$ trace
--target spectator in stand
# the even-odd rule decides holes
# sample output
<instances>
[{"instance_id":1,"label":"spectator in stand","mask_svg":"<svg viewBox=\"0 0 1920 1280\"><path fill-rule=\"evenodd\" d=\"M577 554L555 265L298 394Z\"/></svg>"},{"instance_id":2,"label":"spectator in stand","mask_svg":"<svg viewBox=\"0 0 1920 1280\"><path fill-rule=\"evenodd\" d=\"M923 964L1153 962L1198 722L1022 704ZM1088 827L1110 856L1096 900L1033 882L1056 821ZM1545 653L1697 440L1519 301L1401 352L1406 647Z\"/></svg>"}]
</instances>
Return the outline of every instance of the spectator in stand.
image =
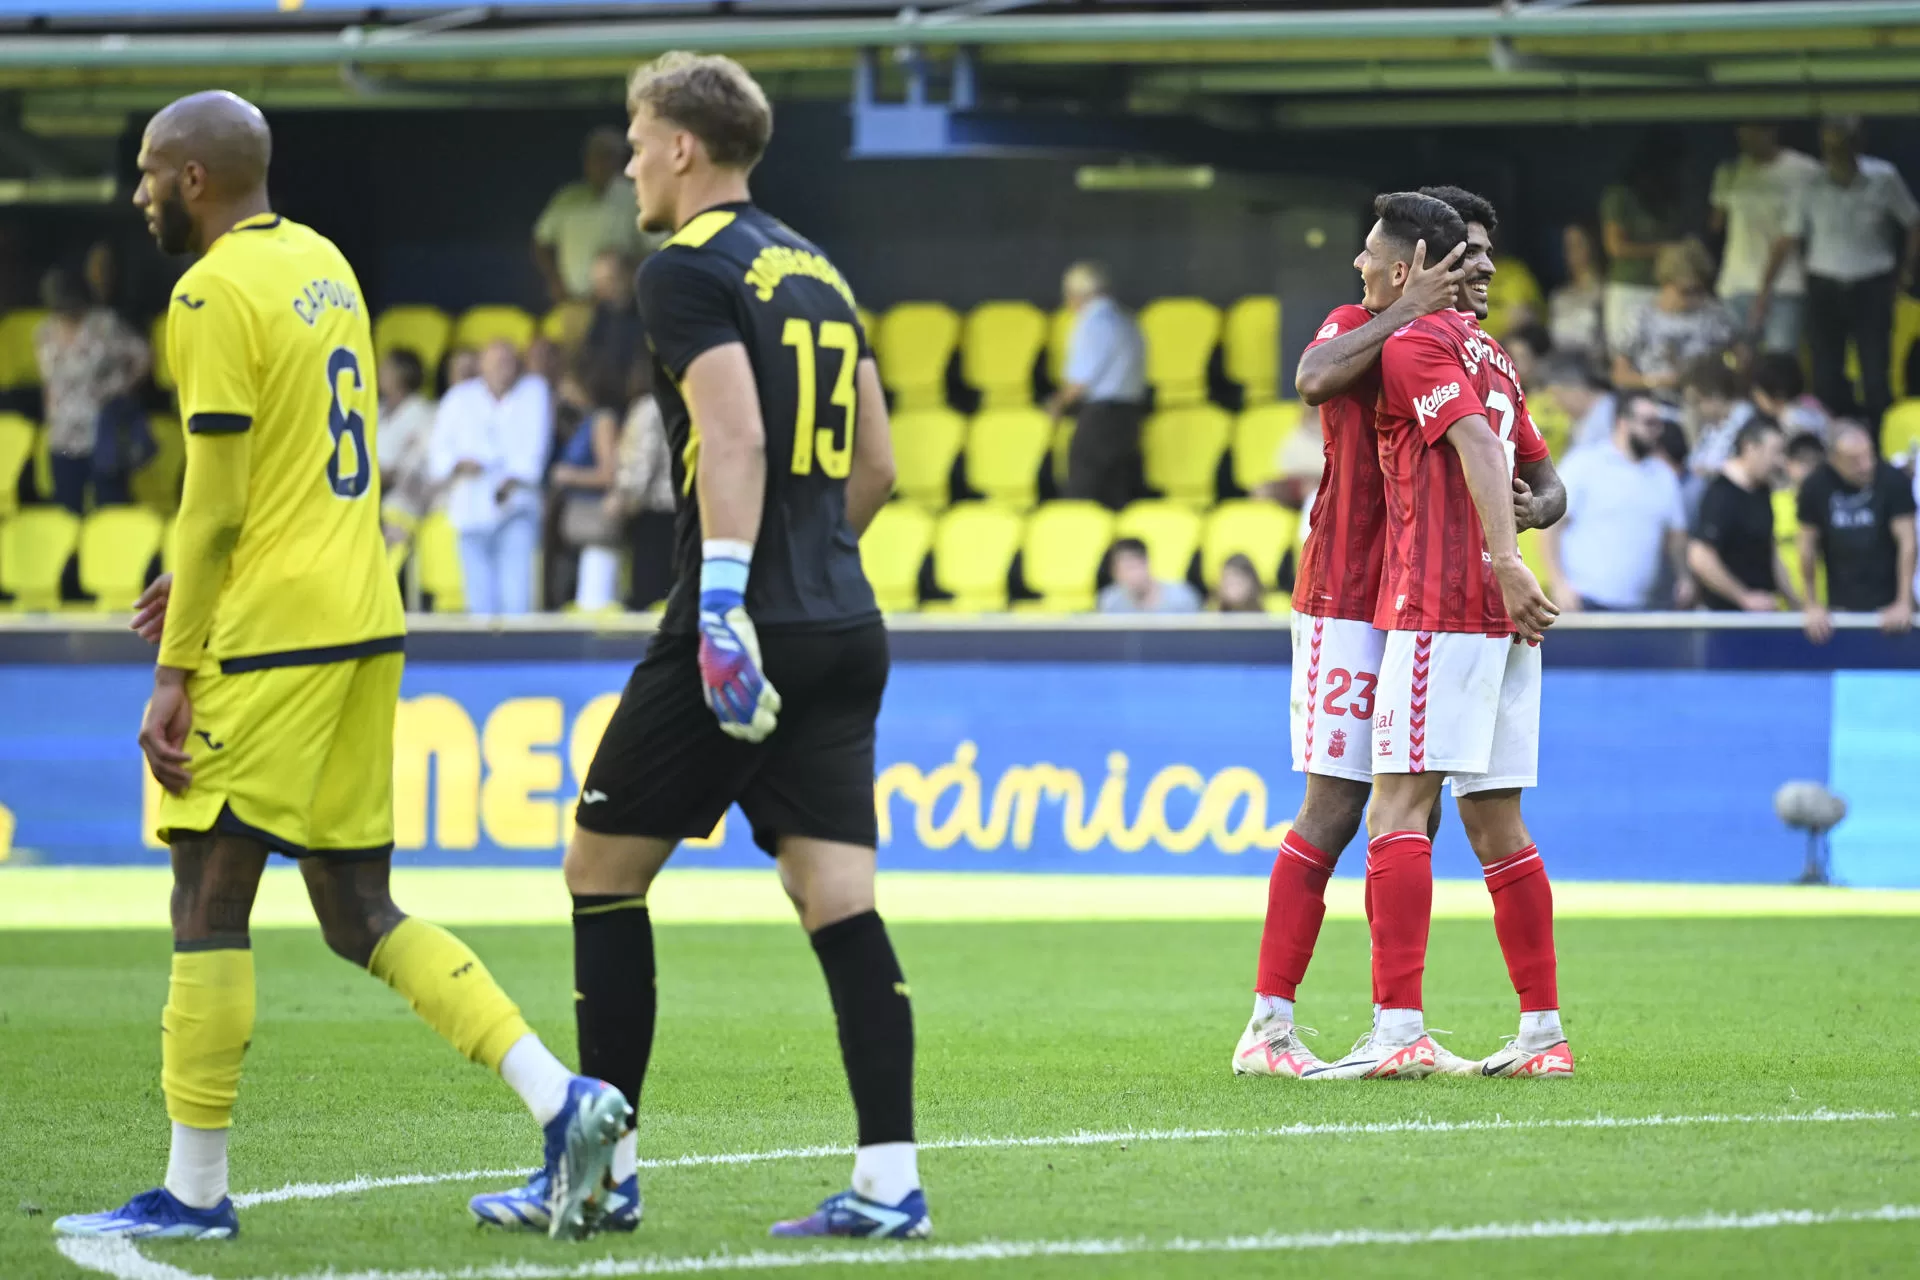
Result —
<instances>
[{"instance_id":1,"label":"spectator in stand","mask_svg":"<svg viewBox=\"0 0 1920 1280\"><path fill-rule=\"evenodd\" d=\"M79 280L66 270L49 270L42 282L42 301L49 313L35 333L35 351L43 389L46 438L51 455L54 500L76 514L84 513L89 485L95 506L130 502L129 484L132 458L116 435L114 453L95 457L104 430L114 430L122 407L139 413L128 397L151 367L148 343L108 307L93 302ZM148 455L152 437L146 436Z\"/></svg>"},{"instance_id":2,"label":"spectator in stand","mask_svg":"<svg viewBox=\"0 0 1920 1280\"><path fill-rule=\"evenodd\" d=\"M622 175L630 150L620 129L600 127L588 134L583 151L581 179L562 186L549 201L533 228L533 254L552 303L591 298L593 262L602 252L611 250L637 260L642 246L638 225L633 183Z\"/></svg>"},{"instance_id":3,"label":"spectator in stand","mask_svg":"<svg viewBox=\"0 0 1920 1280\"><path fill-rule=\"evenodd\" d=\"M1890 403L1891 330L1896 292L1911 287L1920 250L1920 208L1898 171L1889 161L1861 154L1862 129L1857 117L1826 120L1822 127L1822 167L1804 185L1769 258L1755 309L1761 317L1768 315L1788 261L1797 247L1803 251L1806 275L1806 330L1815 396L1833 413L1864 418L1877 440L1881 418ZM1858 352L1864 401L1856 406L1845 366L1849 338Z\"/></svg>"},{"instance_id":4,"label":"spectator in stand","mask_svg":"<svg viewBox=\"0 0 1920 1280\"><path fill-rule=\"evenodd\" d=\"M1122 538L1114 543L1109 553L1108 566L1112 582L1098 594L1097 608L1100 613L1192 613L1201 610L1201 598L1191 585L1182 581L1164 581L1154 578L1145 544L1137 538Z\"/></svg>"},{"instance_id":5,"label":"spectator in stand","mask_svg":"<svg viewBox=\"0 0 1920 1280\"><path fill-rule=\"evenodd\" d=\"M1540 362L1553 351L1552 337L1546 327L1537 323L1527 323L1516 328L1502 339L1502 346L1508 353L1523 391L1531 392L1537 387Z\"/></svg>"},{"instance_id":6,"label":"spectator in stand","mask_svg":"<svg viewBox=\"0 0 1920 1280\"><path fill-rule=\"evenodd\" d=\"M1556 404L1569 420L1571 448L1576 450L1592 444L1606 445L1611 441L1617 410L1611 384L1590 356L1556 351L1542 366L1541 376L1546 398Z\"/></svg>"},{"instance_id":7,"label":"spectator in stand","mask_svg":"<svg viewBox=\"0 0 1920 1280\"><path fill-rule=\"evenodd\" d=\"M480 376L449 388L439 403L431 444L430 476L435 484L446 486L446 513L458 535L469 613L488 616L524 614L530 610L534 567L539 548L541 484L549 449L553 417L551 389L544 378L524 370L512 343L502 340L490 343L480 355Z\"/></svg>"},{"instance_id":8,"label":"spectator in stand","mask_svg":"<svg viewBox=\"0 0 1920 1280\"><path fill-rule=\"evenodd\" d=\"M375 445L380 465L382 509L395 511L410 521L418 521L432 506L434 486L430 479L430 458L436 405L423 394L424 370L417 353L402 347L392 351L378 363L379 420ZM389 527L388 541L395 544L406 540L406 529Z\"/></svg>"},{"instance_id":9,"label":"spectator in stand","mask_svg":"<svg viewBox=\"0 0 1920 1280\"><path fill-rule=\"evenodd\" d=\"M1826 464L1827 448L1821 437L1807 431L1787 436L1783 468L1786 488L1798 495L1808 478Z\"/></svg>"},{"instance_id":10,"label":"spectator in stand","mask_svg":"<svg viewBox=\"0 0 1920 1280\"><path fill-rule=\"evenodd\" d=\"M1657 452L1665 416L1660 402L1644 391L1624 394L1612 437L1606 444L1574 451L1559 468L1568 495L1565 518L1543 531L1550 594L1562 611L1632 611L1693 605L1692 583L1686 572L1687 529L1679 479ZM1663 581L1663 559L1672 571L1668 596L1655 596Z\"/></svg>"},{"instance_id":11,"label":"spectator in stand","mask_svg":"<svg viewBox=\"0 0 1920 1280\"><path fill-rule=\"evenodd\" d=\"M1754 418L1738 431L1733 455L1707 487L1696 516L1688 550L1688 568L1698 583L1701 603L1710 610L1770 612L1777 610L1776 592L1785 595L1796 609L1800 601L1775 542L1771 485L1782 464L1782 432L1771 419Z\"/></svg>"},{"instance_id":12,"label":"spectator in stand","mask_svg":"<svg viewBox=\"0 0 1920 1280\"><path fill-rule=\"evenodd\" d=\"M1638 331L1641 314L1653 305L1659 291L1653 268L1660 251L1683 240L1684 148L1678 133L1665 127L1647 130L1631 159L1624 180L1603 190L1600 207L1602 238L1607 260L1607 284L1604 297L1604 332L1609 351L1620 352L1630 344Z\"/></svg>"},{"instance_id":13,"label":"spectator in stand","mask_svg":"<svg viewBox=\"0 0 1920 1280\"><path fill-rule=\"evenodd\" d=\"M1244 554L1236 553L1223 562L1218 588L1213 607L1221 613L1264 613L1266 609L1264 590L1256 569L1250 558Z\"/></svg>"},{"instance_id":14,"label":"spectator in stand","mask_svg":"<svg viewBox=\"0 0 1920 1280\"><path fill-rule=\"evenodd\" d=\"M1568 279L1550 292L1547 303L1547 327L1554 352L1583 355L1591 359L1603 359L1606 348L1604 324L1605 270L1592 229L1576 222L1563 230L1563 252Z\"/></svg>"},{"instance_id":15,"label":"spectator in stand","mask_svg":"<svg viewBox=\"0 0 1920 1280\"><path fill-rule=\"evenodd\" d=\"M632 260L619 251L607 250L595 257L592 272L593 314L581 342L581 350L594 372L590 375L594 380L609 379L612 385L625 389L632 380L634 368L646 362L645 332L639 315L635 290L636 274Z\"/></svg>"},{"instance_id":16,"label":"spectator in stand","mask_svg":"<svg viewBox=\"0 0 1920 1280\"><path fill-rule=\"evenodd\" d=\"M1757 414L1756 406L1742 395L1739 377L1722 352L1700 358L1688 366L1681 384L1682 422L1692 446L1688 456L1688 467L1707 481L1717 475L1731 453L1737 432Z\"/></svg>"},{"instance_id":17,"label":"spectator in stand","mask_svg":"<svg viewBox=\"0 0 1920 1280\"><path fill-rule=\"evenodd\" d=\"M1779 422L1790 437L1800 433L1812 433L1824 441L1832 418L1818 401L1806 393L1805 379L1796 355L1782 353L1768 353L1757 357L1752 366L1750 398L1758 412Z\"/></svg>"},{"instance_id":18,"label":"spectator in stand","mask_svg":"<svg viewBox=\"0 0 1920 1280\"><path fill-rule=\"evenodd\" d=\"M1658 284L1654 305L1642 311L1633 337L1624 349L1615 349L1614 382L1623 389L1645 388L1671 396L1678 394L1681 378L1691 361L1721 352L1731 344L1736 334L1726 312L1709 291L1712 263L1703 245L1694 238L1662 249L1655 262L1655 277Z\"/></svg>"},{"instance_id":19,"label":"spectator in stand","mask_svg":"<svg viewBox=\"0 0 1920 1280\"><path fill-rule=\"evenodd\" d=\"M1070 267L1063 278L1063 302L1075 315L1064 372L1065 382L1047 406L1054 420L1071 411L1077 419L1069 450L1065 497L1095 500L1116 511L1132 497L1140 461L1140 439L1146 389L1144 341L1135 319L1112 298L1107 270L1098 264L1083 261Z\"/></svg>"},{"instance_id":20,"label":"spectator in stand","mask_svg":"<svg viewBox=\"0 0 1920 1280\"><path fill-rule=\"evenodd\" d=\"M1913 624L1916 559L1915 495L1906 475L1876 457L1873 437L1857 423L1835 423L1826 461L1808 477L1798 492L1798 555L1801 581L1807 600L1804 629L1814 643L1824 643L1833 632L1829 609L1850 612L1877 612L1883 632L1908 632ZM1814 592L1816 559L1824 559L1829 599L1824 606Z\"/></svg>"},{"instance_id":21,"label":"spectator in stand","mask_svg":"<svg viewBox=\"0 0 1920 1280\"><path fill-rule=\"evenodd\" d=\"M582 356L561 383L560 400L574 410L574 423L547 476L560 506L558 528L561 543L575 555L575 608L596 612L616 603L620 545L624 530L616 508L607 503L617 477L623 382L611 382L611 372Z\"/></svg>"},{"instance_id":22,"label":"spectator in stand","mask_svg":"<svg viewBox=\"0 0 1920 1280\"><path fill-rule=\"evenodd\" d=\"M614 487L607 500L614 516L624 522L629 558L628 608L642 612L667 596L674 582L674 500L669 449L662 416L652 392L648 365L639 368L638 386L620 438L620 450Z\"/></svg>"},{"instance_id":23,"label":"spectator in stand","mask_svg":"<svg viewBox=\"0 0 1920 1280\"><path fill-rule=\"evenodd\" d=\"M82 275L90 298L95 306L112 310L131 326L136 322L118 252L110 241L99 241L90 246L83 261Z\"/></svg>"},{"instance_id":24,"label":"spectator in stand","mask_svg":"<svg viewBox=\"0 0 1920 1280\"><path fill-rule=\"evenodd\" d=\"M1806 184L1819 174L1820 164L1809 155L1781 146L1776 126L1750 123L1736 129L1738 157L1721 163L1715 171L1710 198L1712 232L1726 236L1717 290L1740 334L1764 352L1793 353L1799 350L1806 277L1797 253L1790 253L1776 274L1771 305L1762 324L1755 313L1773 246L1783 236L1790 213Z\"/></svg>"}]
</instances>

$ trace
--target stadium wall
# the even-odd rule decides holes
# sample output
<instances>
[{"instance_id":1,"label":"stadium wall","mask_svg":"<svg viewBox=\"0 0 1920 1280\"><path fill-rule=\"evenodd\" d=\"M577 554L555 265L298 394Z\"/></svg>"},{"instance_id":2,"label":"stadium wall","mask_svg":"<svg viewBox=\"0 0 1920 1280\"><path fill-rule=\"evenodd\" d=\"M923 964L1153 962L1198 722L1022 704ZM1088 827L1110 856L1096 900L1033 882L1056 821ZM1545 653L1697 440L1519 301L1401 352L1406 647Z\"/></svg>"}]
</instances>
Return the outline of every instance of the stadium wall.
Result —
<instances>
[{"instance_id":1,"label":"stadium wall","mask_svg":"<svg viewBox=\"0 0 1920 1280\"><path fill-rule=\"evenodd\" d=\"M1141 634L1101 629L1067 647L1018 632L910 632L896 636L896 664L880 729L878 786L884 862L897 868L1262 875L1302 791L1287 762L1288 669L1279 632ZM1551 664L1546 675L1541 788L1527 797L1529 823L1561 879L1782 883L1798 873L1805 845L1772 815L1771 792L1789 778L1824 780L1852 802L1853 813L1834 835L1834 873L1856 886L1920 886L1920 671L1902 669L1914 649L1855 634L1855 656L1894 655L1880 670L1768 670L1765 642L1806 648L1796 635L1745 636L1745 647L1708 646L1704 632L1666 630L1639 637L1574 633L1565 638L1630 657L1631 666ZM558 865L580 779L623 685L638 636L582 646L576 632L563 653L534 635L422 635L407 673L396 737L396 830L401 861L427 865ZM132 739L151 676L121 645L43 637L0 668L0 836L11 827L11 860L74 864L153 864L163 856L150 835L156 792ZM737 812L685 857L704 866L755 866L762 860ZM1441 875L1471 876L1476 868L1451 821L1435 854ZM1365 740L1359 724L1348 730L1349 751Z\"/></svg>"}]
</instances>

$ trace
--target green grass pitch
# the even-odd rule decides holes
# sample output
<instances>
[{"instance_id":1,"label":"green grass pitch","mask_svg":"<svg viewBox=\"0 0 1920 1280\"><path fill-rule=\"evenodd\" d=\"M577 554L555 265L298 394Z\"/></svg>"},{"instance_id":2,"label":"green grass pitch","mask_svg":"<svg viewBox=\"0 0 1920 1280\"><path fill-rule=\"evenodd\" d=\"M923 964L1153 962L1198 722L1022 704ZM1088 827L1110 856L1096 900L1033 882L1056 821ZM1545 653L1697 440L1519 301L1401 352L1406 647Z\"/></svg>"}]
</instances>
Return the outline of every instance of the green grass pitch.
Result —
<instances>
[{"instance_id":1,"label":"green grass pitch","mask_svg":"<svg viewBox=\"0 0 1920 1280\"><path fill-rule=\"evenodd\" d=\"M640 1233L570 1246L470 1226L464 1199L507 1178L452 1180L251 1204L238 1242L146 1245L118 1256L119 1275L147 1280L409 1273L419 1280L790 1268L796 1254L858 1252L869 1265L821 1262L802 1271L998 1277L1279 1275L1312 1270L1483 1276L1912 1275L1920 1252L1920 955L1911 918L1567 919L1559 926L1563 1000L1581 1075L1555 1084L1469 1080L1318 1085L1230 1077L1227 1059L1246 1017L1258 926L1250 921L901 923L894 933L916 997L921 1138L982 1141L928 1149L921 1159L937 1229L933 1246L799 1246L765 1239L766 1225L845 1185L850 1162L842 1153L671 1165L642 1172L648 1212ZM327 954L313 930L258 930L259 1016L232 1139L235 1190L527 1166L538 1134L504 1084L456 1057L380 985ZM158 1010L164 999L169 941L158 929L0 931L0 1278L81 1276L48 1232L54 1215L110 1207L159 1180L168 1132L158 1085ZM827 1001L813 956L795 926L686 924L660 928L660 1035L640 1127L644 1160L845 1146L853 1131ZM1481 919L1436 920L1427 984L1430 1019L1460 1052L1485 1053L1514 1028L1513 997L1489 926ZM557 1050L571 1056L570 943L564 926L465 927L462 931ZM1299 1008L1324 1057L1340 1053L1368 1020L1365 926L1330 919Z\"/></svg>"}]
</instances>

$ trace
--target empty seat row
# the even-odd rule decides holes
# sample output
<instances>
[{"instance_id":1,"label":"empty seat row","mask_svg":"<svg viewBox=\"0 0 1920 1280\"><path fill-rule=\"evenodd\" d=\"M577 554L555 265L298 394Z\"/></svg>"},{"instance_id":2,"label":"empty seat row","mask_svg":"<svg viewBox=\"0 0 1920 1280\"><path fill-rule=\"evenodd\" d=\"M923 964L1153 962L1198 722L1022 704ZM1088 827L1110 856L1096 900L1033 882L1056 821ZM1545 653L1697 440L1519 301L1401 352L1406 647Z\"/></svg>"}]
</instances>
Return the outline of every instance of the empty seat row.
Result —
<instances>
[{"instance_id":1,"label":"empty seat row","mask_svg":"<svg viewBox=\"0 0 1920 1280\"><path fill-rule=\"evenodd\" d=\"M156 454L132 475L130 486L135 502L166 516L177 508L185 464L184 438L178 420L170 415L151 415L148 424ZM0 519L17 507L20 475L29 465L35 469L35 489L44 496L52 490L51 457L45 432L21 414L0 412Z\"/></svg>"},{"instance_id":2,"label":"empty seat row","mask_svg":"<svg viewBox=\"0 0 1920 1280\"><path fill-rule=\"evenodd\" d=\"M939 514L907 502L890 503L879 512L861 540L862 559L883 609L899 612L921 608L921 572L931 556L931 582L950 599L930 602L924 607L961 612L997 612L1009 609L1010 575L1017 555L1022 580L1040 599L1020 605L1048 612L1078 612L1093 609L1098 575L1107 552L1117 538L1136 537L1145 543L1157 578L1186 580L1197 554L1201 582L1213 587L1226 560L1239 553L1250 557L1262 581L1272 588L1299 534L1299 513L1269 503L1243 500L1227 501L1206 514L1176 503L1150 500L1134 503L1117 515L1089 501L1049 501L1027 515L985 502L963 502Z\"/></svg>"},{"instance_id":3,"label":"empty seat row","mask_svg":"<svg viewBox=\"0 0 1920 1280\"><path fill-rule=\"evenodd\" d=\"M1041 473L1051 462L1058 474L1072 426L1064 422L1057 430L1044 412L1033 408L988 409L969 419L950 409L939 407L899 412L891 424L899 495L932 510L947 506L954 465L961 463L966 488L997 504L1025 510L1037 501ZM1232 487L1248 493L1275 475L1275 459L1283 439L1300 425L1303 408L1297 401L1274 401L1234 415L1207 403L1161 410L1149 416L1141 433L1147 485L1168 497L1189 505L1206 506L1215 501L1221 460L1231 451Z\"/></svg>"},{"instance_id":4,"label":"empty seat row","mask_svg":"<svg viewBox=\"0 0 1920 1280\"><path fill-rule=\"evenodd\" d=\"M29 507L0 521L0 587L14 597L9 607L18 611L41 612L61 609L61 578L67 561L77 552L81 589L97 599L91 607L103 612L127 612L143 588L151 561L161 552L166 535L166 523L160 514L141 506L112 506L95 509L82 519L59 507Z\"/></svg>"}]
</instances>

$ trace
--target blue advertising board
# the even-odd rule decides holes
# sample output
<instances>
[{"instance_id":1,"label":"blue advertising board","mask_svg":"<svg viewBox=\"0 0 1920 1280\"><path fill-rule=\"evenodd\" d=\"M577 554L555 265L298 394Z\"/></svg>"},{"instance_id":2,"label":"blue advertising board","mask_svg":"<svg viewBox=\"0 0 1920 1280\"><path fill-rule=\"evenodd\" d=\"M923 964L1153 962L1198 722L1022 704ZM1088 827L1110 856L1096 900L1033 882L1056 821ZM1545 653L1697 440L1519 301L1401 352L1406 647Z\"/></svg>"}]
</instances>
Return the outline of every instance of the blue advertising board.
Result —
<instances>
[{"instance_id":1,"label":"blue advertising board","mask_svg":"<svg viewBox=\"0 0 1920 1280\"><path fill-rule=\"evenodd\" d=\"M1288 668L1274 663L1158 663L898 660L881 720L876 788L884 865L914 869L1263 875L1302 793L1287 761ZM1920 885L1920 673L1547 669L1540 787L1526 796L1527 821L1559 878L1782 883L1799 871L1805 844L1772 814L1772 791L1789 778L1829 781L1854 807L1835 837L1835 873L1855 885ZM556 865L570 831L573 799L629 669L622 660L449 662L410 661L396 731L396 836L400 861L432 865ZM151 672L131 663L0 666L0 805L11 814L12 858L65 863L157 863L150 812L158 797L132 741ZM737 812L683 856L703 865L756 866L762 859ZM1476 870L1451 820L1435 853L1439 875L1471 876Z\"/></svg>"}]
</instances>

